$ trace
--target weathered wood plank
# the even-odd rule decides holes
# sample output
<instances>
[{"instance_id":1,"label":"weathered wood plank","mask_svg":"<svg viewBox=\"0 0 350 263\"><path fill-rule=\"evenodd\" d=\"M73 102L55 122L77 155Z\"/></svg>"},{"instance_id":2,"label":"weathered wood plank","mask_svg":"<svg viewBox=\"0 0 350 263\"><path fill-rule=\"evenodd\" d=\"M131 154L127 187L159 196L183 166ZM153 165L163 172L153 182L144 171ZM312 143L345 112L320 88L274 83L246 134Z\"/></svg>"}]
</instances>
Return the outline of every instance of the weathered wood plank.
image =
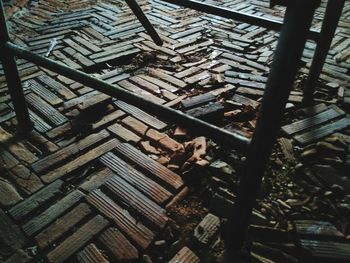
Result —
<instances>
[{"instance_id":1,"label":"weathered wood plank","mask_svg":"<svg viewBox=\"0 0 350 263\"><path fill-rule=\"evenodd\" d=\"M47 258L49 262L55 263L59 263L64 262L83 247L95 236L105 229L109 225L108 221L98 214L97 216L92 219L85 224L70 236L66 239L52 251L47 254Z\"/></svg>"},{"instance_id":2,"label":"weathered wood plank","mask_svg":"<svg viewBox=\"0 0 350 263\"><path fill-rule=\"evenodd\" d=\"M65 101L62 107L64 110L68 110L74 107L78 106L86 101L91 99L100 94L101 94L100 92L95 90L95 91L90 92L78 97L74 98L70 100Z\"/></svg>"},{"instance_id":3,"label":"weathered wood plank","mask_svg":"<svg viewBox=\"0 0 350 263\"><path fill-rule=\"evenodd\" d=\"M36 114L32 111L29 108L29 112L30 118L32 122L34 127L38 132L45 133L52 129L52 127L46 122Z\"/></svg>"},{"instance_id":4,"label":"weathered wood plank","mask_svg":"<svg viewBox=\"0 0 350 263\"><path fill-rule=\"evenodd\" d=\"M317 114L311 117L309 117L282 127L282 129L286 134L291 135L302 131L312 127L329 121L333 119L344 115L344 113L342 114L334 110L332 108Z\"/></svg>"},{"instance_id":5,"label":"weathered wood plank","mask_svg":"<svg viewBox=\"0 0 350 263\"><path fill-rule=\"evenodd\" d=\"M140 140L141 142L141 137L140 137L134 133L129 130L125 128L121 125L117 123L112 125L107 128L110 132L116 135L120 138L126 142L131 143L137 144Z\"/></svg>"},{"instance_id":6,"label":"weathered wood plank","mask_svg":"<svg viewBox=\"0 0 350 263\"><path fill-rule=\"evenodd\" d=\"M146 123L150 126L156 129L161 130L166 128L167 124L161 121L147 113L132 105L126 103L126 102L119 100L115 101L115 105L124 111L130 114L134 117Z\"/></svg>"},{"instance_id":7,"label":"weathered wood plank","mask_svg":"<svg viewBox=\"0 0 350 263\"><path fill-rule=\"evenodd\" d=\"M174 85L180 87L178 88L183 88L187 86L187 84L183 81L167 74L163 71L151 68L150 67L149 72L150 74L161 79Z\"/></svg>"},{"instance_id":8,"label":"weathered wood plank","mask_svg":"<svg viewBox=\"0 0 350 263\"><path fill-rule=\"evenodd\" d=\"M39 247L44 248L51 244L69 230L74 228L76 224L78 224L81 220L85 218L92 213L92 212L88 205L84 203L81 203L66 214L51 224L45 229L37 235L36 234L35 239L38 243Z\"/></svg>"},{"instance_id":9,"label":"weathered wood plank","mask_svg":"<svg viewBox=\"0 0 350 263\"><path fill-rule=\"evenodd\" d=\"M23 199L17 191L11 182L6 179L2 177L0 177L0 204L4 206L10 206L14 205Z\"/></svg>"},{"instance_id":10,"label":"weathered wood plank","mask_svg":"<svg viewBox=\"0 0 350 263\"><path fill-rule=\"evenodd\" d=\"M90 243L92 244L87 245L84 249L77 254L77 259L79 263L109 263L109 262L104 256L94 243Z\"/></svg>"},{"instance_id":11,"label":"weathered wood plank","mask_svg":"<svg viewBox=\"0 0 350 263\"><path fill-rule=\"evenodd\" d=\"M130 216L128 213L100 191L101 190L95 190L86 197L87 201L97 209L105 216L114 222L120 230L138 246L145 250L148 247L154 238L154 234L150 230Z\"/></svg>"},{"instance_id":12,"label":"weathered wood plank","mask_svg":"<svg viewBox=\"0 0 350 263\"><path fill-rule=\"evenodd\" d=\"M258 106L261 104L256 101L244 96L237 94L235 94L231 99L246 106L250 106L254 108L260 107Z\"/></svg>"},{"instance_id":13,"label":"weathered wood plank","mask_svg":"<svg viewBox=\"0 0 350 263\"><path fill-rule=\"evenodd\" d=\"M73 98L77 96L68 88L59 82L50 77L46 75L42 75L37 78L43 83L46 84L46 85L54 90L63 97L68 100Z\"/></svg>"},{"instance_id":14,"label":"weathered wood plank","mask_svg":"<svg viewBox=\"0 0 350 263\"><path fill-rule=\"evenodd\" d=\"M77 189L69 194L47 209L39 215L32 219L28 221L23 225L23 229L27 235L31 236L52 222L61 215L68 209L81 200L85 195Z\"/></svg>"},{"instance_id":15,"label":"weathered wood plank","mask_svg":"<svg viewBox=\"0 0 350 263\"><path fill-rule=\"evenodd\" d=\"M9 172L9 175L14 182L15 182L19 189L20 189L25 193L29 195L33 194L35 192L44 186L39 177L34 173L28 169L28 168L21 164L20 164L15 167Z\"/></svg>"},{"instance_id":16,"label":"weathered wood plank","mask_svg":"<svg viewBox=\"0 0 350 263\"><path fill-rule=\"evenodd\" d=\"M27 215L51 200L53 198L59 194L61 193L61 189L63 185L63 181L59 180L56 180L56 181L42 189L37 192L18 204L10 209L9 212L10 215L17 220L19 220L23 218Z\"/></svg>"},{"instance_id":17,"label":"weathered wood plank","mask_svg":"<svg viewBox=\"0 0 350 263\"><path fill-rule=\"evenodd\" d=\"M87 246L81 251L77 254L77 261L80 263L110 263L98 249L95 244L92 243Z\"/></svg>"},{"instance_id":18,"label":"weathered wood plank","mask_svg":"<svg viewBox=\"0 0 350 263\"><path fill-rule=\"evenodd\" d=\"M328 222L324 221L310 220L294 220L293 223L295 227L295 233L297 237L298 238L302 237L310 239L314 238L318 239L319 238L326 238L335 240L336 239L340 240L344 240L345 236L332 224Z\"/></svg>"},{"instance_id":19,"label":"weathered wood plank","mask_svg":"<svg viewBox=\"0 0 350 263\"><path fill-rule=\"evenodd\" d=\"M149 199L143 194L118 176L115 176L106 182L105 185L112 193L119 197L119 199L126 203L136 211L138 212L140 216L148 220L151 224L159 229L163 228L168 220L164 210L158 205Z\"/></svg>"},{"instance_id":20,"label":"weathered wood plank","mask_svg":"<svg viewBox=\"0 0 350 263\"><path fill-rule=\"evenodd\" d=\"M129 144L123 143L115 147L118 152L134 162L155 176L155 178L160 179L160 182L165 183L173 189L178 191L182 187L184 183L181 178L181 177L152 159L135 148Z\"/></svg>"},{"instance_id":21,"label":"weathered wood plank","mask_svg":"<svg viewBox=\"0 0 350 263\"><path fill-rule=\"evenodd\" d=\"M176 91L180 90L172 85L168 84L168 83L153 77L146 75L137 75L140 77L160 87L169 91L170 92L178 92Z\"/></svg>"},{"instance_id":22,"label":"weathered wood plank","mask_svg":"<svg viewBox=\"0 0 350 263\"><path fill-rule=\"evenodd\" d=\"M29 104L33 107L40 113L48 120L53 124L58 126L68 121L68 119L58 111L38 96L33 93L30 93L25 96Z\"/></svg>"},{"instance_id":23,"label":"weathered wood plank","mask_svg":"<svg viewBox=\"0 0 350 263\"><path fill-rule=\"evenodd\" d=\"M130 129L137 134L141 136L144 136L149 127L144 123L130 116L128 116L122 120L123 125Z\"/></svg>"},{"instance_id":24,"label":"weathered wood plank","mask_svg":"<svg viewBox=\"0 0 350 263\"><path fill-rule=\"evenodd\" d=\"M105 129L97 133L92 134L79 141L72 144L48 156L41 159L33 164L32 163L32 167L38 174L45 170L54 165L74 155L83 151L93 145L107 138L108 138L109 134Z\"/></svg>"},{"instance_id":25,"label":"weathered wood plank","mask_svg":"<svg viewBox=\"0 0 350 263\"><path fill-rule=\"evenodd\" d=\"M172 197L172 194L168 191L152 180L147 177L143 174L121 159L112 153L109 152L104 155L100 157L100 161L129 183L137 188L141 191L146 195L156 202L161 205L163 204Z\"/></svg>"},{"instance_id":26,"label":"weathered wood plank","mask_svg":"<svg viewBox=\"0 0 350 263\"><path fill-rule=\"evenodd\" d=\"M189 98L182 101L181 103L183 107L187 110L188 109L194 108L200 106L201 106L215 100L216 99L214 95L209 92L210 93L206 93L192 97Z\"/></svg>"},{"instance_id":27,"label":"weathered wood plank","mask_svg":"<svg viewBox=\"0 0 350 263\"><path fill-rule=\"evenodd\" d=\"M350 262L350 244L344 243L335 242L327 241L313 240L301 239L300 244L301 248L304 252L303 262Z\"/></svg>"},{"instance_id":28,"label":"weathered wood plank","mask_svg":"<svg viewBox=\"0 0 350 263\"><path fill-rule=\"evenodd\" d=\"M133 92L139 95L144 97L147 100L154 102L158 104L163 104L167 102L163 99L159 98L156 96L144 90L137 86L126 80L121 80L123 81L118 82L118 85L125 89Z\"/></svg>"},{"instance_id":29,"label":"weathered wood plank","mask_svg":"<svg viewBox=\"0 0 350 263\"><path fill-rule=\"evenodd\" d=\"M92 161L107 152L115 148L120 142L117 139L113 139L97 147L82 155L81 155L74 160L46 174L41 177L43 181L47 183L51 182L68 174L78 169Z\"/></svg>"},{"instance_id":30,"label":"weathered wood plank","mask_svg":"<svg viewBox=\"0 0 350 263\"><path fill-rule=\"evenodd\" d=\"M23 87L24 87L28 86L31 90L42 98L47 102L51 104L52 105L58 105L63 103L63 100L60 98L55 94L46 88L35 80L33 79L31 79L23 83Z\"/></svg>"},{"instance_id":31,"label":"weathered wood plank","mask_svg":"<svg viewBox=\"0 0 350 263\"><path fill-rule=\"evenodd\" d=\"M214 103L195 108L186 111L186 113L192 116L206 121L212 123L218 123L222 120L224 113L224 107L221 103L217 102Z\"/></svg>"},{"instance_id":32,"label":"weathered wood plank","mask_svg":"<svg viewBox=\"0 0 350 263\"><path fill-rule=\"evenodd\" d=\"M1 127L0 128L0 141L3 145L7 146L7 148L18 160L22 161L26 164L30 164L38 160L38 157L36 156L23 145L23 143L16 141L15 137L11 134L9 133Z\"/></svg>"},{"instance_id":33,"label":"weathered wood plank","mask_svg":"<svg viewBox=\"0 0 350 263\"><path fill-rule=\"evenodd\" d=\"M87 192L90 192L96 189L97 189L107 181L114 176L115 176L115 173L109 169L107 168L105 168L101 170L93 173L93 174L89 176L89 178L82 183L79 187L81 189L82 189Z\"/></svg>"},{"instance_id":34,"label":"weathered wood plank","mask_svg":"<svg viewBox=\"0 0 350 263\"><path fill-rule=\"evenodd\" d=\"M11 220L9 216L5 214L5 213L1 208L0 210L0 241L1 245L0 248L0 252L2 252L2 255L11 254L16 250L17 250L25 246L29 242L28 240L21 231L19 227Z\"/></svg>"},{"instance_id":35,"label":"weathered wood plank","mask_svg":"<svg viewBox=\"0 0 350 263\"><path fill-rule=\"evenodd\" d=\"M339 131L349 126L350 126L350 118L346 117L336 121L327 125L324 125L320 127L316 128L312 130L299 135L294 136L294 139L301 144L305 144L310 143L327 136L337 131Z\"/></svg>"},{"instance_id":36,"label":"weathered wood plank","mask_svg":"<svg viewBox=\"0 0 350 263\"><path fill-rule=\"evenodd\" d=\"M17 159L9 152L3 148L1 146L0 149L0 167L5 169L8 170L12 169L15 166L19 163Z\"/></svg>"},{"instance_id":37,"label":"weathered wood plank","mask_svg":"<svg viewBox=\"0 0 350 263\"><path fill-rule=\"evenodd\" d=\"M158 86L151 83L137 76L134 76L128 79L136 84L134 85L136 85L154 94L160 94L160 88Z\"/></svg>"},{"instance_id":38,"label":"weathered wood plank","mask_svg":"<svg viewBox=\"0 0 350 263\"><path fill-rule=\"evenodd\" d=\"M114 228L109 228L101 234L99 238L99 241L106 246L113 255L117 261L122 263L127 262L138 262L139 255L137 250L126 238L118 229Z\"/></svg>"}]
</instances>

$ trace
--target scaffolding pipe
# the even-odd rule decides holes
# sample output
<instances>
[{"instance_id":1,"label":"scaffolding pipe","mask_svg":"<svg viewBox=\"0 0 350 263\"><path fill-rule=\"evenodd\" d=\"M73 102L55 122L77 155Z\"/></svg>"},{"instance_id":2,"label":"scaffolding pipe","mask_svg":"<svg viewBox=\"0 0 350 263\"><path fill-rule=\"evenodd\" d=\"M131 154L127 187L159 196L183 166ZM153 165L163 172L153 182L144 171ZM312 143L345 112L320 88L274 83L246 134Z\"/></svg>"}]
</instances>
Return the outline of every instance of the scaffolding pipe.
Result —
<instances>
[{"instance_id":1,"label":"scaffolding pipe","mask_svg":"<svg viewBox=\"0 0 350 263\"><path fill-rule=\"evenodd\" d=\"M11 42L7 42L4 47L5 52L27 60L39 66L41 66L61 75L106 94L141 108L156 115L172 121L180 125L191 129L196 132L207 136L213 139L219 143L225 144L229 143L230 145L240 150L245 151L250 141L249 139L238 133L231 132L193 117L182 112L156 103L145 99L143 97L126 90L117 85L113 85L95 78L87 74L69 67L62 64L36 54Z\"/></svg>"},{"instance_id":2,"label":"scaffolding pipe","mask_svg":"<svg viewBox=\"0 0 350 263\"><path fill-rule=\"evenodd\" d=\"M126 0L126 2L135 15L143 26L152 39L158 46L162 46L163 42L162 40L150 22L140 7L137 3L136 0Z\"/></svg>"},{"instance_id":3,"label":"scaffolding pipe","mask_svg":"<svg viewBox=\"0 0 350 263\"><path fill-rule=\"evenodd\" d=\"M226 243L229 250L240 250L244 242L250 222L252 211L255 205L257 196L260 190L261 182L281 125L289 95L293 87L299 64L306 41L306 37L312 21L315 9L319 6L321 0L293 0L288 3L283 26L278 42L270 72L266 86L255 131L247 152L247 157L242 169L234 208L228 226L226 233Z\"/></svg>"},{"instance_id":4,"label":"scaffolding pipe","mask_svg":"<svg viewBox=\"0 0 350 263\"><path fill-rule=\"evenodd\" d=\"M254 15L232 10L227 8L217 6L193 0L180 0L182 1L174 0L161 0L161 1L184 7L193 9L202 12L223 17L245 23L258 26L277 31L280 31L283 24L283 22L267 18L263 18L259 16ZM309 30L307 36L310 39L318 43L320 33L314 30Z\"/></svg>"},{"instance_id":5,"label":"scaffolding pipe","mask_svg":"<svg viewBox=\"0 0 350 263\"><path fill-rule=\"evenodd\" d=\"M7 83L8 89L14 108L19 127L18 131L19 133L30 131L33 127L32 123L31 123L26 102L24 96L18 69L16 63L14 56L9 52L5 52L5 45L10 39L7 26L6 21L3 3L0 0L0 60L3 66L4 73Z\"/></svg>"},{"instance_id":6,"label":"scaffolding pipe","mask_svg":"<svg viewBox=\"0 0 350 263\"><path fill-rule=\"evenodd\" d=\"M304 103L308 104L312 103L314 94L318 80L327 57L328 52L331 46L332 41L338 25L339 20L341 16L343 8L344 8L345 0L337 0L333 1L329 0L327 4L326 11L324 17L320 34L320 39L318 42L312 62L309 73L309 75L304 88L304 97L303 99Z\"/></svg>"}]
</instances>

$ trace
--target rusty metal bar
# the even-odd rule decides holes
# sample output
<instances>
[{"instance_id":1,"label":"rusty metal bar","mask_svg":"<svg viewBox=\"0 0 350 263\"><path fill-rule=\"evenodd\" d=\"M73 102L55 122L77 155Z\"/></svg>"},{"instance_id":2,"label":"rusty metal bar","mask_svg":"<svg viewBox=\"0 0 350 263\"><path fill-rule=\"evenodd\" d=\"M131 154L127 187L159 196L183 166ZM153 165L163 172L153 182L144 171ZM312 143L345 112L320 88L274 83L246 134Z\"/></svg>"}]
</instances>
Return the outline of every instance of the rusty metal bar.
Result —
<instances>
[{"instance_id":1,"label":"rusty metal bar","mask_svg":"<svg viewBox=\"0 0 350 263\"><path fill-rule=\"evenodd\" d=\"M215 140L219 143L228 144L241 150L245 151L250 140L238 133L234 133L208 123L193 117L182 112L147 100L143 97L121 88L117 85L112 85L100 80L80 71L71 68L62 64L36 54L8 41L4 47L5 52L27 60L39 66L41 66L66 77L99 91L132 104L156 115L168 119L185 127L189 128L197 133L205 135Z\"/></svg>"},{"instance_id":2,"label":"rusty metal bar","mask_svg":"<svg viewBox=\"0 0 350 263\"><path fill-rule=\"evenodd\" d=\"M192 0L161 0L161 1L193 9L198 11L223 17L258 26L277 31L281 31L280 30L284 22L273 20L274 19L263 18L259 16L248 14L242 12L236 11L230 9L209 4L198 1ZM307 36L310 39L318 43L319 37L319 32L313 30L309 30Z\"/></svg>"},{"instance_id":3,"label":"rusty metal bar","mask_svg":"<svg viewBox=\"0 0 350 263\"><path fill-rule=\"evenodd\" d=\"M33 127L31 123L27 106L23 92L23 88L22 88L18 70L15 59L12 53L6 51L5 47L6 43L10 39L6 22L4 7L2 1L0 1L0 60L3 66L4 72L6 79L8 88L16 115L19 127L18 132L23 132L30 131Z\"/></svg>"},{"instance_id":4,"label":"rusty metal bar","mask_svg":"<svg viewBox=\"0 0 350 263\"><path fill-rule=\"evenodd\" d=\"M266 86L255 131L251 142L248 148L247 157L242 170L235 204L226 234L226 239L227 245L230 250L238 250L242 247L250 223L250 219L257 195L260 189L262 179L279 131L281 126L286 104L296 76L299 64L306 41L307 36L315 10L320 3L320 0L293 0L288 3L283 25L276 50L274 54L274 58Z\"/></svg>"},{"instance_id":5,"label":"rusty metal bar","mask_svg":"<svg viewBox=\"0 0 350 263\"><path fill-rule=\"evenodd\" d=\"M339 21L345 4L345 0L329 0L327 4L326 10L320 34L320 39L318 42L312 62L310 69L308 78L306 84L304 88L304 99L303 99L306 104L310 104L312 102L317 83L326 59L329 50Z\"/></svg>"},{"instance_id":6,"label":"rusty metal bar","mask_svg":"<svg viewBox=\"0 0 350 263\"><path fill-rule=\"evenodd\" d=\"M159 46L161 46L163 43L162 39L160 37L140 7L136 1L137 0L126 0L126 2L135 15L148 33L154 42Z\"/></svg>"}]
</instances>

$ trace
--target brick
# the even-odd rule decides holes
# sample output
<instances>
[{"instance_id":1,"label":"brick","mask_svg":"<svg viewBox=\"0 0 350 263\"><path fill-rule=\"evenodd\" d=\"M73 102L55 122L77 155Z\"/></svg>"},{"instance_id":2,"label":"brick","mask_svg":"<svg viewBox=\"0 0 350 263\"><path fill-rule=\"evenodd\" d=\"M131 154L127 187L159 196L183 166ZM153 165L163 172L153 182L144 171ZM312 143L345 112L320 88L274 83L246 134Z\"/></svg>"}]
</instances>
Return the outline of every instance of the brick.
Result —
<instances>
[{"instance_id":1,"label":"brick","mask_svg":"<svg viewBox=\"0 0 350 263\"><path fill-rule=\"evenodd\" d=\"M173 153L178 152L184 152L184 146L168 136L167 134L163 133L161 133L153 129L149 129L151 130L148 130L146 136L150 139L154 141L159 144L160 147L169 151Z\"/></svg>"}]
</instances>

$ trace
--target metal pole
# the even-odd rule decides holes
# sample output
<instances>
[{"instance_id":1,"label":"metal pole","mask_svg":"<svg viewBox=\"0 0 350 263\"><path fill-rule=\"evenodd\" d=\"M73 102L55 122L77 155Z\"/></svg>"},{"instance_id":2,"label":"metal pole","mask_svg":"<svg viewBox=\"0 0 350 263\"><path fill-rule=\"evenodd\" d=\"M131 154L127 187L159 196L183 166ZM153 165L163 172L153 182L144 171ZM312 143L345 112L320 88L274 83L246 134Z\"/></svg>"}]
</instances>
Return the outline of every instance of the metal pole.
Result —
<instances>
[{"instance_id":1,"label":"metal pole","mask_svg":"<svg viewBox=\"0 0 350 263\"><path fill-rule=\"evenodd\" d=\"M241 249L245 239L253 207L254 207L266 166L282 122L286 104L295 78L306 40L306 36L310 27L315 9L319 4L320 0L293 0L288 3L283 26L275 53L273 62L263 98L255 132L248 148L246 161L243 165L234 208L228 226L226 237L226 243L229 251Z\"/></svg>"},{"instance_id":2,"label":"metal pole","mask_svg":"<svg viewBox=\"0 0 350 263\"><path fill-rule=\"evenodd\" d=\"M153 40L158 46L161 46L163 43L162 39L160 37L148 19L140 7L137 3L136 0L126 0L126 2L135 15L141 23Z\"/></svg>"},{"instance_id":3,"label":"metal pole","mask_svg":"<svg viewBox=\"0 0 350 263\"><path fill-rule=\"evenodd\" d=\"M306 84L304 88L304 102L308 104L313 101L313 95L315 91L317 83L323 67L334 36L345 2L345 0L328 0L328 1L324 18L320 35L310 69L309 75Z\"/></svg>"},{"instance_id":4,"label":"metal pole","mask_svg":"<svg viewBox=\"0 0 350 263\"><path fill-rule=\"evenodd\" d=\"M112 85L100 80L80 71L72 69L62 64L38 55L14 44L8 41L5 46L6 52L15 54L19 57L27 60L61 75L109 95L125 101L136 106L146 110L158 116L163 117L181 125L190 128L196 132L210 137L220 143L225 143L240 150L245 151L250 141L249 139L237 133L230 132L226 130L203 121L186 114L180 111L153 102L145 99L143 97L123 89L117 85Z\"/></svg>"},{"instance_id":5,"label":"metal pole","mask_svg":"<svg viewBox=\"0 0 350 263\"><path fill-rule=\"evenodd\" d=\"M3 66L4 72L6 79L8 88L12 101L18 122L19 128L18 132L25 132L29 131L33 128L29 115L28 110L22 88L18 70L15 59L12 53L6 51L5 46L6 42L9 41L9 36L8 29L6 23L4 8L2 1L0 1L0 59Z\"/></svg>"},{"instance_id":6,"label":"metal pole","mask_svg":"<svg viewBox=\"0 0 350 263\"><path fill-rule=\"evenodd\" d=\"M278 31L280 30L283 24L282 22L266 18L263 18L259 16L248 14L242 12L236 11L230 9L209 4L198 1L192 0L160 0L169 3L176 5L178 5L196 10L202 12L239 21L245 23L262 27L273 30ZM319 38L319 32L313 30L309 30L307 36L308 38L317 42Z\"/></svg>"}]
</instances>

